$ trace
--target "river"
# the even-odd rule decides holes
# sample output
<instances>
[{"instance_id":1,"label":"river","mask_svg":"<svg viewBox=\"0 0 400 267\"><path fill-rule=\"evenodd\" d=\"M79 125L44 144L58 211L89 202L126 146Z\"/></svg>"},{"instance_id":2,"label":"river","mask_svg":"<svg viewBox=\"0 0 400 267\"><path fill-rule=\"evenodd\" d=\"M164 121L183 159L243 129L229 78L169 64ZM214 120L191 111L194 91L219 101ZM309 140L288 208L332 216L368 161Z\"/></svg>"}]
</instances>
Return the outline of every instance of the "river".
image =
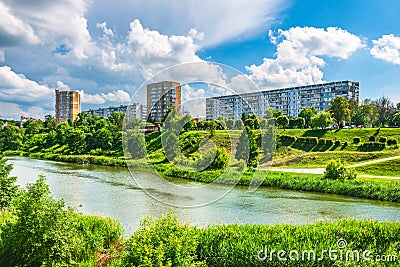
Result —
<instances>
[{"instance_id":1,"label":"river","mask_svg":"<svg viewBox=\"0 0 400 267\"><path fill-rule=\"evenodd\" d=\"M18 157L11 157L8 162L14 165L12 175L18 177L17 183L22 186L35 181L40 173L45 175L53 196L58 199L63 198L66 204L86 214L92 214L112 217L120 221L125 230L125 234L131 234L138 226L141 218L147 215L153 215L158 216L171 210L182 220L193 225L203 226L208 224L231 223L246 224L244 223L275 224L289 223L296 224L308 224L323 220L336 220L346 218L354 218L375 219L379 221L400 221L400 204L387 202L368 200L344 196L293 191L269 188L259 188L254 192L250 192L247 187L236 186L222 198L210 204L194 208L173 208L154 199L137 186L127 168L72 164ZM150 175L144 170L138 170L134 175ZM179 183L185 184L194 182L183 180L178 180ZM223 190L218 185L213 190ZM158 190L156 185L152 190Z\"/></svg>"}]
</instances>

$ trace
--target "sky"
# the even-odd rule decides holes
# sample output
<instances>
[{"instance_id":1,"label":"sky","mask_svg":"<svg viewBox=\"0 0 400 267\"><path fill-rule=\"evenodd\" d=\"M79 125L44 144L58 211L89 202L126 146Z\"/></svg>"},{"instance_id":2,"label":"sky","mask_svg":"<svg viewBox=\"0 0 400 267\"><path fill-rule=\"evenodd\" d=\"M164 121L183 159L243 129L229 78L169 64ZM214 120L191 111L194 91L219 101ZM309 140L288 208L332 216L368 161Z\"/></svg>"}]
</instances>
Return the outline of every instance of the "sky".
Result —
<instances>
[{"instance_id":1,"label":"sky","mask_svg":"<svg viewBox=\"0 0 400 267\"><path fill-rule=\"evenodd\" d=\"M0 0L0 118L18 119L21 115L42 118L47 114L54 115L54 90L76 90L81 93L82 110L140 102L144 99L143 83L160 79L173 79L187 82L183 88L183 101L214 95L251 91L345 80L359 81L361 99L376 99L384 95L392 99L394 103L400 102L400 15L400 1L394 0L377 1L367 0L257 0L253 1L235 0L228 1L196 0L148 0L144 1L120 0ZM190 81L210 81L219 86L192 86ZM204 102L195 104L188 108L195 110L204 109ZM218 65L208 62L216 62L224 65ZM252 82L256 87L247 85Z\"/></svg>"}]
</instances>

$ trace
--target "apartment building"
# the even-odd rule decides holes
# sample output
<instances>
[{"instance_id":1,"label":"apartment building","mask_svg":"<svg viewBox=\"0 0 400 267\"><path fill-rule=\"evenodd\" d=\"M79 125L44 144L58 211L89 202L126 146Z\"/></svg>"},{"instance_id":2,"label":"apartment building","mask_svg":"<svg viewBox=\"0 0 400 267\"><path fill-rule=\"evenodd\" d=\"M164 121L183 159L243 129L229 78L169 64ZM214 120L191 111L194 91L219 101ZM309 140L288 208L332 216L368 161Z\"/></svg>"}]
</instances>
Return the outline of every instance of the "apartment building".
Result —
<instances>
[{"instance_id":1,"label":"apartment building","mask_svg":"<svg viewBox=\"0 0 400 267\"><path fill-rule=\"evenodd\" d=\"M116 112L125 113L128 120L135 119L135 118L140 119L143 121L146 121L147 115L147 110L146 105L144 105L137 103L133 103L129 105L122 105L115 107L109 107L94 109L90 109L86 111L82 112L95 116L107 118L114 112Z\"/></svg>"},{"instance_id":2,"label":"apartment building","mask_svg":"<svg viewBox=\"0 0 400 267\"><path fill-rule=\"evenodd\" d=\"M147 85L147 106L149 115L148 118L152 121L159 121L166 113L169 108L174 107L178 107L180 110L181 102L181 86L179 83L171 81L163 81L161 82L153 83Z\"/></svg>"},{"instance_id":3,"label":"apartment building","mask_svg":"<svg viewBox=\"0 0 400 267\"><path fill-rule=\"evenodd\" d=\"M67 121L69 120L70 118L73 122L81 111L80 100L80 96L79 92L71 91L63 91L55 90L56 96L55 94L56 98L55 108L56 118L59 123Z\"/></svg>"},{"instance_id":4,"label":"apartment building","mask_svg":"<svg viewBox=\"0 0 400 267\"><path fill-rule=\"evenodd\" d=\"M265 116L266 110L270 107L276 110L280 110L286 115L297 118L302 108L314 107L319 111L326 110L331 100L337 96L341 96L347 99L359 101L359 82L341 81L327 83L270 90L241 94L208 98L206 100L206 120L213 120L220 116L236 120L241 118L243 113L250 114L255 114L259 116Z\"/></svg>"}]
</instances>

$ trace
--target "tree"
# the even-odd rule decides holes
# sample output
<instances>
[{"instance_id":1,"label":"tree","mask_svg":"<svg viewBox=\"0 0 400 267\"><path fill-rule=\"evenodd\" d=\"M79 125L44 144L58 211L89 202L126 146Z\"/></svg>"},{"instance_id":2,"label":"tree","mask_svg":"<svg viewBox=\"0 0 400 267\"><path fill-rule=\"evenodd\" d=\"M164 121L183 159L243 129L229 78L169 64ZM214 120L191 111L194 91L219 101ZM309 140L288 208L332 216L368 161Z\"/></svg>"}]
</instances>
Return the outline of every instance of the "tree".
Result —
<instances>
[{"instance_id":1,"label":"tree","mask_svg":"<svg viewBox=\"0 0 400 267\"><path fill-rule=\"evenodd\" d=\"M22 135L20 129L14 126L7 126L0 130L0 151L13 150L19 150L22 145Z\"/></svg>"},{"instance_id":2,"label":"tree","mask_svg":"<svg viewBox=\"0 0 400 267\"><path fill-rule=\"evenodd\" d=\"M235 158L239 160L245 160L248 166L252 167L256 167L258 162L257 163L258 155L257 146L256 142L255 137L252 131L249 127L247 127L243 129L243 130L236 148Z\"/></svg>"},{"instance_id":3,"label":"tree","mask_svg":"<svg viewBox=\"0 0 400 267\"><path fill-rule=\"evenodd\" d=\"M164 153L168 160L171 162L175 159L174 158L178 156L180 152L179 145L179 140L176 134L168 130L168 132L163 133L161 137Z\"/></svg>"},{"instance_id":4,"label":"tree","mask_svg":"<svg viewBox=\"0 0 400 267\"><path fill-rule=\"evenodd\" d=\"M311 118L311 125L313 128L317 128L319 127L322 129L326 129L327 127L332 125L334 121L332 118L330 113L326 111L321 111L316 115Z\"/></svg>"},{"instance_id":5,"label":"tree","mask_svg":"<svg viewBox=\"0 0 400 267\"><path fill-rule=\"evenodd\" d=\"M217 148L216 154L214 159L210 166L212 170L213 169L215 170L220 169L225 169L227 166L229 162L229 155L224 148Z\"/></svg>"},{"instance_id":6,"label":"tree","mask_svg":"<svg viewBox=\"0 0 400 267\"><path fill-rule=\"evenodd\" d=\"M82 154L86 149L87 144L86 141L86 135L84 131L78 128L76 128L70 127L66 132L66 145L67 143L71 154Z\"/></svg>"},{"instance_id":7,"label":"tree","mask_svg":"<svg viewBox=\"0 0 400 267\"><path fill-rule=\"evenodd\" d=\"M235 121L232 119L227 119L226 124L226 126L228 130L232 130L234 129L234 125Z\"/></svg>"},{"instance_id":8,"label":"tree","mask_svg":"<svg viewBox=\"0 0 400 267\"><path fill-rule=\"evenodd\" d=\"M234 129L237 130L242 130L244 129L244 125L242 121L243 120L236 120L234 123Z\"/></svg>"},{"instance_id":9,"label":"tree","mask_svg":"<svg viewBox=\"0 0 400 267\"><path fill-rule=\"evenodd\" d=\"M4 209L10 205L12 199L17 196L18 191L18 187L15 183L17 179L17 177L10 177L9 175L12 169L12 165L6 163L7 159L3 158L3 157L0 153L0 210Z\"/></svg>"},{"instance_id":10,"label":"tree","mask_svg":"<svg viewBox=\"0 0 400 267\"><path fill-rule=\"evenodd\" d=\"M56 127L58 123L56 118L50 115L46 115L45 117L44 126L46 128L50 131L55 130Z\"/></svg>"},{"instance_id":11,"label":"tree","mask_svg":"<svg viewBox=\"0 0 400 267\"><path fill-rule=\"evenodd\" d=\"M249 145L249 141L248 134L246 128L244 128L239 139L236 149L235 158L239 160L245 160L247 164L249 157L250 152Z\"/></svg>"},{"instance_id":12,"label":"tree","mask_svg":"<svg viewBox=\"0 0 400 267\"><path fill-rule=\"evenodd\" d=\"M286 129L287 125L288 127L289 121L289 120L287 116L283 115L284 116L279 116L276 120L277 126Z\"/></svg>"},{"instance_id":13,"label":"tree","mask_svg":"<svg viewBox=\"0 0 400 267\"><path fill-rule=\"evenodd\" d=\"M301 117L297 118L290 118L289 121L289 128L294 129L298 128L299 129L303 129L305 126L305 119Z\"/></svg>"},{"instance_id":14,"label":"tree","mask_svg":"<svg viewBox=\"0 0 400 267\"><path fill-rule=\"evenodd\" d=\"M308 128L311 126L311 119L317 112L315 107L310 107L312 108L302 108L299 114L299 118L300 117L304 119L305 127Z\"/></svg>"},{"instance_id":15,"label":"tree","mask_svg":"<svg viewBox=\"0 0 400 267\"><path fill-rule=\"evenodd\" d=\"M276 110L270 107L266 111L266 117L269 118L277 118L284 115L282 111L280 110Z\"/></svg>"},{"instance_id":16,"label":"tree","mask_svg":"<svg viewBox=\"0 0 400 267\"><path fill-rule=\"evenodd\" d=\"M374 102L377 108L378 122L381 125L379 126L384 126L389 120L392 117L395 110L393 103L390 100L390 99L384 96L383 96Z\"/></svg>"},{"instance_id":17,"label":"tree","mask_svg":"<svg viewBox=\"0 0 400 267\"><path fill-rule=\"evenodd\" d=\"M343 127L345 122L349 122L350 120L350 111L349 104L348 100L341 96L336 96L330 103L328 110L331 114L335 121L341 128Z\"/></svg>"},{"instance_id":18,"label":"tree","mask_svg":"<svg viewBox=\"0 0 400 267\"><path fill-rule=\"evenodd\" d=\"M25 134L29 134L29 135L41 133L44 129L44 125L42 121L40 120L35 120L32 119L28 120L23 123L23 127L25 128Z\"/></svg>"},{"instance_id":19,"label":"tree","mask_svg":"<svg viewBox=\"0 0 400 267\"><path fill-rule=\"evenodd\" d=\"M127 147L133 159L135 159L144 158L146 154L145 140L144 135L136 132L130 131L128 134Z\"/></svg>"}]
</instances>

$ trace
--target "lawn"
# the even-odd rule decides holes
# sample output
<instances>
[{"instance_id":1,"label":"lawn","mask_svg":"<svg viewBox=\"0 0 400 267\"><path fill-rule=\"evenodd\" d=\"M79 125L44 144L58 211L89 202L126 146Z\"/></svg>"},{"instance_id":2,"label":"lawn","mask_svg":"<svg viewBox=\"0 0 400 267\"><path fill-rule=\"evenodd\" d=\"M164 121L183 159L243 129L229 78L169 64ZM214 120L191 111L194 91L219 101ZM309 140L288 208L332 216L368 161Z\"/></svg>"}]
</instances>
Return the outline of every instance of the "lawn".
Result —
<instances>
[{"instance_id":1,"label":"lawn","mask_svg":"<svg viewBox=\"0 0 400 267\"><path fill-rule=\"evenodd\" d=\"M396 160L392 160L373 164L358 167L354 168L355 170L358 174L362 174L380 176L387 176L400 177L400 159L394 159Z\"/></svg>"}]
</instances>

